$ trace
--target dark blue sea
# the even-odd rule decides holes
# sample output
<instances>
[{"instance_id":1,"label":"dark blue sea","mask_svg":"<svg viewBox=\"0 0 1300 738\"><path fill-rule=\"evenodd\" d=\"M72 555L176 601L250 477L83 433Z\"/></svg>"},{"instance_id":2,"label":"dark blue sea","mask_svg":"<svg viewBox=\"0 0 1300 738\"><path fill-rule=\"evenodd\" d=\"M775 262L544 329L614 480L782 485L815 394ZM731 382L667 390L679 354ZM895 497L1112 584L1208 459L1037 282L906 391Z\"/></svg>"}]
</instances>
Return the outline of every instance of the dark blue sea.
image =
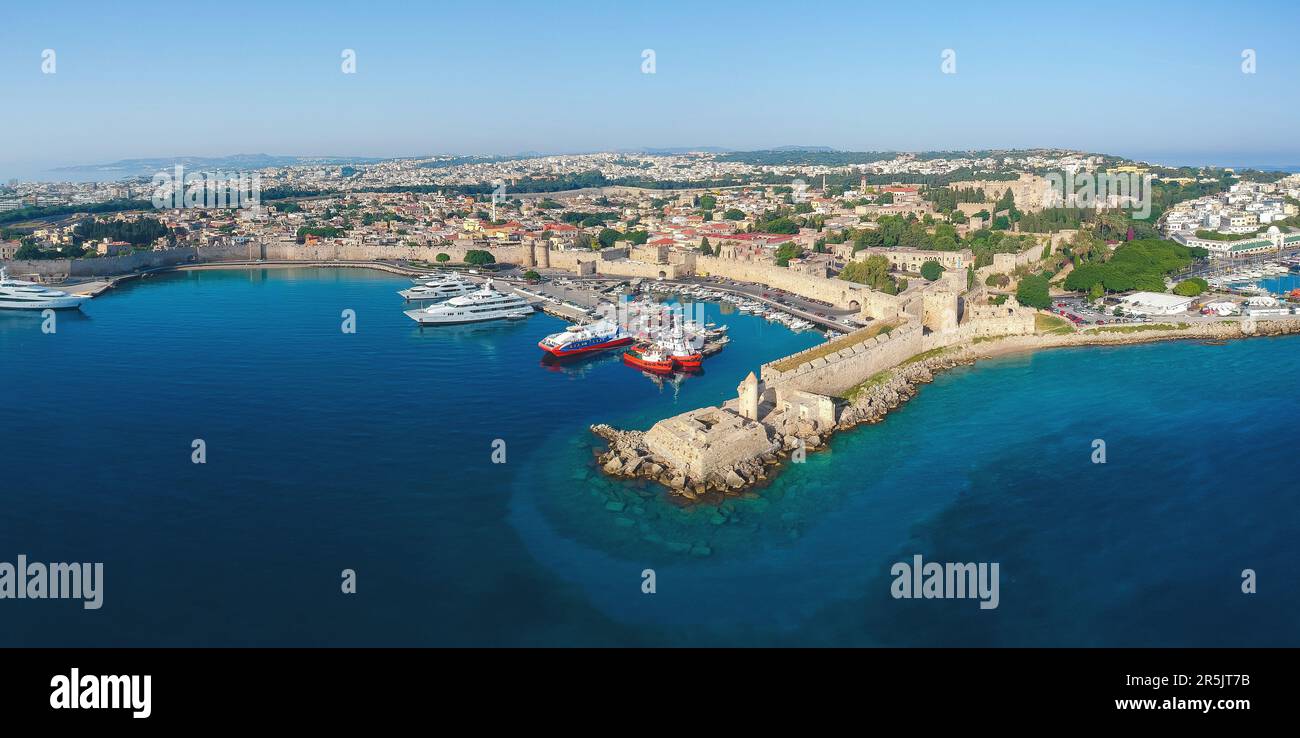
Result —
<instances>
[{"instance_id":1,"label":"dark blue sea","mask_svg":"<svg viewBox=\"0 0 1300 738\"><path fill-rule=\"evenodd\" d=\"M0 646L217 645L1062 645L1067 646L1300 645L1300 394L1300 338L1049 351L988 361L944 373L884 422L845 433L749 499L682 507L654 486L606 480L593 465L591 423L644 428L661 417L730 398L746 371L821 339L710 305L708 318L731 326L732 343L697 378L658 384L610 356L563 368L543 365L535 342L565 324L544 314L513 323L421 330L402 314L405 279L364 269L177 272L124 285L87 303L82 314L60 314L56 334L42 334L40 317L0 313L0 561L105 562L103 608L91 611L70 600L0 600ZM982 610L975 599L894 599L890 566L919 554L931 562L998 562L999 606ZM356 571L356 594L340 591L344 569ZM356 311L356 333L341 331L343 310ZM206 464L191 463L195 439L206 443ZM1245 569L1255 572L1256 593L1241 592ZM1106 464L1093 463L1094 440L1105 441ZM641 591L646 569L655 570L655 594ZM506 463L492 463L503 442Z\"/></svg>"}]
</instances>

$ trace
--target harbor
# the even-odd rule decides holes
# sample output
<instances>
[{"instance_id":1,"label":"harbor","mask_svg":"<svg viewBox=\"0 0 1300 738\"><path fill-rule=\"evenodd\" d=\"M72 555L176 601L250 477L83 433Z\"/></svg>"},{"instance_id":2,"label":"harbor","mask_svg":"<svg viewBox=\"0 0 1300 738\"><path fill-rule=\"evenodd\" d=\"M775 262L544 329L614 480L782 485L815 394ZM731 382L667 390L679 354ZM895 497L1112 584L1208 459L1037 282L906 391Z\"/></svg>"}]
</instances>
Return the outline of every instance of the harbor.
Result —
<instances>
[{"instance_id":1,"label":"harbor","mask_svg":"<svg viewBox=\"0 0 1300 738\"><path fill-rule=\"evenodd\" d=\"M566 331L543 337L538 346L557 361L615 349L625 349L623 362L650 375L702 372L704 360L720 353L731 341L727 326L699 319L698 303L722 304L740 314L762 318L799 333L825 327L827 338L834 338L852 325L782 308L776 301L747 295L739 291L697 285L637 279L577 279L562 275L524 281L432 271L413 276L414 286L397 292L405 301L425 305L405 312L423 326L437 323L425 316L444 310L438 306L480 299L492 289L484 284L499 283L497 288L525 300L531 308L571 323ZM523 311L487 315L483 319L527 317Z\"/></svg>"},{"instance_id":2,"label":"harbor","mask_svg":"<svg viewBox=\"0 0 1300 738\"><path fill-rule=\"evenodd\" d=\"M103 357L102 369L121 378L94 409L125 441L105 445L52 421L9 426L6 443L65 449L85 465L15 466L15 482L46 493L14 498L23 530L42 532L57 490L66 489L96 517L112 515L116 502L80 485L88 468L115 479L136 480L144 469L185 497L139 494L171 526L198 516L208 522L166 542L167 558L218 569L219 552L233 548L327 557L360 526L367 532L347 564L361 571L391 571L414 587L430 573L409 556L433 540L450 541L494 579L526 576L531 565L569 572L574 561L625 560L643 566L678 567L676 586L702 604L629 615L691 627L701 606L720 621L772 628L780 601L803 598L819 613L843 600L846 580L863 590L864 568L889 560L917 529L925 539L961 529L1029 531L1042 542L1079 535L1078 514L1109 520L1116 505L1139 506L1145 520L1166 507L1159 485L1186 478L1189 455L1115 453L1107 466L1086 464L1088 449L1043 443L1037 424L1004 422L1009 408L1050 403L1068 415L1088 415L1099 401L1134 408L1097 428L1114 449L1164 443L1186 428L1171 428L1163 408L1186 399L1172 383L1159 383L1159 401L1149 402L1151 366L1171 364L1237 374L1285 413L1296 405L1268 374L1300 345L1291 341L1229 341L1225 347L1189 341L1103 352L1067 348L1033 355L1009 356L941 372L885 420L822 439L830 452L808 452L806 464L769 465L764 483L736 494L705 493L716 505L665 493L654 479L608 477L592 454L591 423L643 429L666 415L734 398L736 382L756 366L824 345L819 331L797 332L726 303L706 303L704 321L728 326L732 344L679 384L641 381L610 352L579 362L542 364L536 344L543 335L566 330L569 321L540 313L527 321L421 330L401 314L403 278L372 270L202 270L162 274L121 286L87 305L88 320L61 321L58 340L40 337L31 320L0 321L0 339L26 359L2 365L11 385L30 388L30 402L55 418L76 412L101 375L75 372L56 384L42 378L49 366L69 366L85 355ZM1199 483L1240 486L1253 525L1285 517L1287 499L1276 495L1278 447L1287 443L1233 420L1236 404L1197 407L1224 427L1219 443L1256 474L1249 485L1218 472ZM162 582L170 568L156 562L155 519L124 521L109 535L90 523L73 527L84 540L123 547ZM147 643L157 628L106 606L108 620L92 635ZM1191 560L1203 553L1194 534L1152 540L1148 526L1134 524L1115 532L1141 552L1173 540ZM1184 526L1204 531L1225 515L1240 515L1241 498L1212 496ZM275 627L321 641L336 637L335 628L297 621L288 610L267 615ZM219 603L168 631L200 636L208 618L237 621L242 610ZM435 567L460 602L477 604L483 597L452 562ZM616 589L602 567L584 567L576 583L593 598ZM295 376L292 392L313 398L310 412L290 411L289 389L280 381L247 381L257 376ZM428 618L387 621L394 639L425 635ZM1281 566L1265 546L1245 538L1232 555ZM213 452L206 468L189 464L189 439L206 437ZM361 328L355 335L340 335L336 318L344 306L358 310ZM312 467L318 481L311 495L296 490L294 469ZM1079 482L1097 482L1087 501L1050 492ZM849 628L850 618L831 609L814 617L818 627ZM1037 494L1007 485L998 473L1031 474ZM509 445L509 463L491 464L491 441L499 437ZM474 610L467 604L436 619L469 623ZM1006 506L962 508L971 497L1009 500ZM290 597L312 597L312 587L290 577ZM1073 389L1079 375L1101 384L1085 395ZM1103 474L1138 479L1131 488L1117 489ZM707 596L725 585L742 601ZM864 407L889 409L889 395ZM771 557L772 566L752 567L755 557ZM743 643L719 627L713 637ZM466 536L464 520L484 521ZM284 586L268 574L258 586ZM961 479L961 494L942 482ZM430 470L430 458L453 459ZM125 591L119 603L142 602Z\"/></svg>"}]
</instances>

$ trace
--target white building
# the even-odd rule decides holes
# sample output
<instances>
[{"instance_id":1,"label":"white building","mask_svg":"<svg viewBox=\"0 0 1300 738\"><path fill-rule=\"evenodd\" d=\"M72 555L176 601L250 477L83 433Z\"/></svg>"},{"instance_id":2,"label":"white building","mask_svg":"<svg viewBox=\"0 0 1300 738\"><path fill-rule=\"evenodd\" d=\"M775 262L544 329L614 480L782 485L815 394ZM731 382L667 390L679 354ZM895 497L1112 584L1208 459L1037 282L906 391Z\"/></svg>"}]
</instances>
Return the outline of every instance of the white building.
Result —
<instances>
[{"instance_id":1,"label":"white building","mask_svg":"<svg viewBox=\"0 0 1300 738\"><path fill-rule=\"evenodd\" d=\"M1194 298L1165 293L1143 292L1136 292L1120 298L1120 305L1125 312L1146 315L1174 315L1185 313L1190 307Z\"/></svg>"}]
</instances>

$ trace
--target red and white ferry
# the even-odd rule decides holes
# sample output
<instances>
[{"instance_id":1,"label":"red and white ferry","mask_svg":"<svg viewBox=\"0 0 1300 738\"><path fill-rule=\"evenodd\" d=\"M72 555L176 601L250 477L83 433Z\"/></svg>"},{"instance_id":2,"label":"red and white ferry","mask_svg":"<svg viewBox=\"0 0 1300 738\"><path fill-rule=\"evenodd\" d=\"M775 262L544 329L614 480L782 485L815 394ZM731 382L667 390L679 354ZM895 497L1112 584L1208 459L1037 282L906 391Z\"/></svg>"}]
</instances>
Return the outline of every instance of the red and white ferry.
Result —
<instances>
[{"instance_id":1,"label":"red and white ferry","mask_svg":"<svg viewBox=\"0 0 1300 738\"><path fill-rule=\"evenodd\" d=\"M607 319L583 326L572 325L564 331L547 336L537 345L544 351L558 358L587 354L628 345L633 342L633 337L624 330L622 326Z\"/></svg>"}]
</instances>

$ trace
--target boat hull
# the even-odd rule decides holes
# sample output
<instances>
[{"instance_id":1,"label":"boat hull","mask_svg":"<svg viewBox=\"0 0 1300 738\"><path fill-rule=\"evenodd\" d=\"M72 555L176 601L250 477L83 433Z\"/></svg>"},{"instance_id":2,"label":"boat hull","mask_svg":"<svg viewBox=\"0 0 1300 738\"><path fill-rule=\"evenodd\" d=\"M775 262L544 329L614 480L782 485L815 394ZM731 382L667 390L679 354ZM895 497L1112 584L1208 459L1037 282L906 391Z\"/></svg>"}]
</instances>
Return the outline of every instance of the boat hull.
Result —
<instances>
[{"instance_id":1,"label":"boat hull","mask_svg":"<svg viewBox=\"0 0 1300 738\"><path fill-rule=\"evenodd\" d=\"M640 358L630 353L625 353L623 356L623 361L630 366L648 372L658 374L669 374L673 372L673 364L671 360L667 360L660 362L651 362Z\"/></svg>"},{"instance_id":2,"label":"boat hull","mask_svg":"<svg viewBox=\"0 0 1300 738\"><path fill-rule=\"evenodd\" d=\"M633 342L633 338L629 336L610 340L602 343L571 349L563 347L551 347L539 342L538 346L546 353L557 358L577 356L613 349L629 345Z\"/></svg>"},{"instance_id":3,"label":"boat hull","mask_svg":"<svg viewBox=\"0 0 1300 738\"><path fill-rule=\"evenodd\" d=\"M78 309L90 298L85 296L70 296L40 300L27 300L17 301L0 298L0 309L9 310L71 310Z\"/></svg>"},{"instance_id":4,"label":"boat hull","mask_svg":"<svg viewBox=\"0 0 1300 738\"><path fill-rule=\"evenodd\" d=\"M424 310L415 310L405 311L405 314L423 327L436 326L462 325L506 320L513 317L526 318L526 315L512 316L503 314L497 316L467 319L459 318L454 320L430 319L426 316L421 316Z\"/></svg>"},{"instance_id":5,"label":"boat hull","mask_svg":"<svg viewBox=\"0 0 1300 738\"><path fill-rule=\"evenodd\" d=\"M672 363L675 368L686 371L699 371L702 367L703 356L697 354L692 356L682 357L673 356Z\"/></svg>"}]
</instances>

